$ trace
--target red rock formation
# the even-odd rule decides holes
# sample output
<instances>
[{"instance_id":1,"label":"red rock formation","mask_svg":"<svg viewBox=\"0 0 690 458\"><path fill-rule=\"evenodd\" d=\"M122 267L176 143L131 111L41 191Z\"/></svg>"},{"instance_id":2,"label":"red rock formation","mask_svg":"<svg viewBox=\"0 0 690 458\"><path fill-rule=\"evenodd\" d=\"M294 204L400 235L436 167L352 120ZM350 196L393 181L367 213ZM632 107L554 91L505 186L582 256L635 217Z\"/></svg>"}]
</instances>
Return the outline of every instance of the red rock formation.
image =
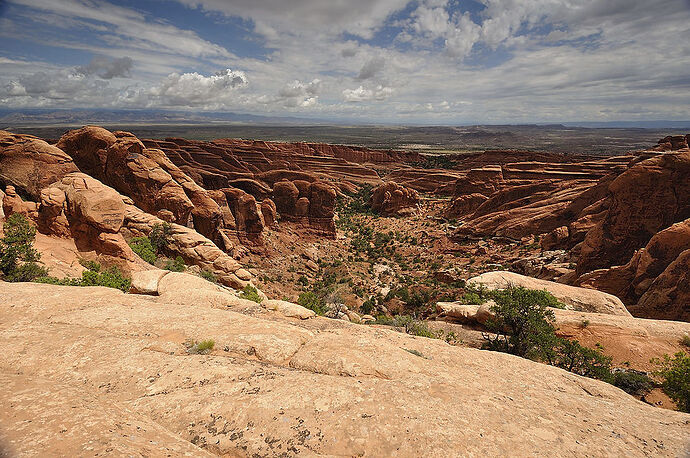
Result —
<instances>
[{"instance_id":1,"label":"red rock formation","mask_svg":"<svg viewBox=\"0 0 690 458\"><path fill-rule=\"evenodd\" d=\"M690 134L686 135L677 135L664 137L664 138L659 140L657 146L653 149L656 151L675 151L689 148L690 138Z\"/></svg>"},{"instance_id":2,"label":"red rock formation","mask_svg":"<svg viewBox=\"0 0 690 458\"><path fill-rule=\"evenodd\" d=\"M583 244L577 268L579 274L606 267L623 264L629 260L636 249L641 248L659 231L676 222L690 217L690 183L687 179L690 173L690 151L681 153L668 153L645 160L634 165L610 184L608 199L610 203L602 221L588 232Z\"/></svg>"},{"instance_id":3,"label":"red rock formation","mask_svg":"<svg viewBox=\"0 0 690 458\"><path fill-rule=\"evenodd\" d=\"M41 190L48 185L62 178L65 174L78 171L77 167L69 156L57 147L53 146L38 138L28 135L20 135L0 130L0 185L12 185L20 193L35 200L39 200Z\"/></svg>"},{"instance_id":4,"label":"red rock formation","mask_svg":"<svg viewBox=\"0 0 690 458\"><path fill-rule=\"evenodd\" d=\"M373 189L370 204L373 211L385 216L399 216L414 211L417 207L419 203L419 198L418 194L415 190L407 188L394 182L387 182Z\"/></svg>"}]
</instances>

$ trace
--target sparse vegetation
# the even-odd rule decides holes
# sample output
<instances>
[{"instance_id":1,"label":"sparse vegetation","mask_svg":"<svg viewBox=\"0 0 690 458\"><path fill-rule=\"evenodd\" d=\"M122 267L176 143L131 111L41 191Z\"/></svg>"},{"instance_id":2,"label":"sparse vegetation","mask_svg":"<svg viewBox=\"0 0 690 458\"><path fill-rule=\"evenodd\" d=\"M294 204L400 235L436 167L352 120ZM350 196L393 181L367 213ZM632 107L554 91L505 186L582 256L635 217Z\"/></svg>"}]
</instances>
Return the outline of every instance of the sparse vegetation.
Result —
<instances>
[{"instance_id":1,"label":"sparse vegetation","mask_svg":"<svg viewBox=\"0 0 690 458\"><path fill-rule=\"evenodd\" d=\"M612 378L611 383L617 387L622 389L632 395L640 396L645 394L654 388L655 383L647 374L632 370L621 370L612 372Z\"/></svg>"},{"instance_id":2,"label":"sparse vegetation","mask_svg":"<svg viewBox=\"0 0 690 458\"><path fill-rule=\"evenodd\" d=\"M164 268L173 272L182 272L185 270L186 266L185 262L181 256L177 256L174 260L168 260Z\"/></svg>"},{"instance_id":3,"label":"sparse vegetation","mask_svg":"<svg viewBox=\"0 0 690 458\"><path fill-rule=\"evenodd\" d=\"M681 345L689 349L690 349L690 335L685 334L679 341L680 345Z\"/></svg>"},{"instance_id":4,"label":"sparse vegetation","mask_svg":"<svg viewBox=\"0 0 690 458\"><path fill-rule=\"evenodd\" d=\"M658 371L655 373L661 380L661 385L664 391L676 404L679 410L686 412L690 412L690 354L682 351L676 353L673 357L666 355L662 358L653 360L659 367Z\"/></svg>"},{"instance_id":5,"label":"sparse vegetation","mask_svg":"<svg viewBox=\"0 0 690 458\"><path fill-rule=\"evenodd\" d=\"M157 253L151 242L151 240L147 237L134 237L129 241L129 245L135 253L142 259L149 264L154 265L157 259Z\"/></svg>"},{"instance_id":6,"label":"sparse vegetation","mask_svg":"<svg viewBox=\"0 0 690 458\"><path fill-rule=\"evenodd\" d=\"M318 315L323 316L328 310L325 303L323 299L313 292L309 291L300 294L297 301L298 304L313 311Z\"/></svg>"},{"instance_id":7,"label":"sparse vegetation","mask_svg":"<svg viewBox=\"0 0 690 458\"><path fill-rule=\"evenodd\" d=\"M484 348L496 351L502 351L526 358L547 363L580 375L613 383L614 379L611 373L611 358L604 355L600 348L594 349L582 346L578 341L561 338L555 335L554 314L548 307L552 307L559 302L551 295L545 291L532 290L521 287L510 286L504 290L491 292L491 296L495 303L491 309L495 316L486 323L490 333L483 334L486 341Z\"/></svg>"},{"instance_id":8,"label":"sparse vegetation","mask_svg":"<svg viewBox=\"0 0 690 458\"><path fill-rule=\"evenodd\" d=\"M211 352L215 347L215 343L213 339L209 339L198 342L191 340L187 340L184 344L189 355L190 354L207 354Z\"/></svg>"},{"instance_id":9,"label":"sparse vegetation","mask_svg":"<svg viewBox=\"0 0 690 458\"><path fill-rule=\"evenodd\" d=\"M0 273L3 280L11 282L26 282L47 275L47 270L38 264L40 260L40 255L33 245L36 233L35 227L21 214L16 213L11 215L3 225L4 235L0 242Z\"/></svg>"},{"instance_id":10,"label":"sparse vegetation","mask_svg":"<svg viewBox=\"0 0 690 458\"><path fill-rule=\"evenodd\" d=\"M200 277L203 278L208 281L213 283L217 283L217 279L214 273L208 270L202 270L200 273Z\"/></svg>"},{"instance_id":11,"label":"sparse vegetation","mask_svg":"<svg viewBox=\"0 0 690 458\"><path fill-rule=\"evenodd\" d=\"M257 288L249 284L244 287L240 296L241 298L249 300L257 303L261 303L263 299L259 294Z\"/></svg>"},{"instance_id":12,"label":"sparse vegetation","mask_svg":"<svg viewBox=\"0 0 690 458\"><path fill-rule=\"evenodd\" d=\"M36 279L35 282L43 283L67 286L101 286L113 288L126 292L131 288L131 280L123 275L115 265L104 271L101 270L101 264L94 262L89 262L86 271L82 272L82 278L66 278L60 279L50 276L43 276Z\"/></svg>"}]
</instances>

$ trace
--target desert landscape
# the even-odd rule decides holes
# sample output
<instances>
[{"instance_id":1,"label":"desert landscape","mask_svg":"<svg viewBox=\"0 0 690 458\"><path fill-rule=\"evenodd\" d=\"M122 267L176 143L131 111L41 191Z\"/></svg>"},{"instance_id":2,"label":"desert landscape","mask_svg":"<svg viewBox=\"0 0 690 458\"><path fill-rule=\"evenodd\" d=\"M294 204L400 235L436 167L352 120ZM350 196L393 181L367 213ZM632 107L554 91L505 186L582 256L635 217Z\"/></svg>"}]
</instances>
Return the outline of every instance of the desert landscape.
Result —
<instances>
[{"instance_id":1,"label":"desert landscape","mask_svg":"<svg viewBox=\"0 0 690 458\"><path fill-rule=\"evenodd\" d=\"M2 392L0 434L4 455L39 456L49 449L60 455L220 455L224 456L369 455L529 454L545 447L557 455L682 455L688 451L690 420L687 410L687 361L690 342L690 212L688 135L667 136L645 150L604 157L535 151L497 150L443 155L316 143L282 143L226 138L208 141L179 138L141 139L128 132L85 125L49 142L31 135L0 131L0 181L3 186L2 378L8 388ZM685 393L663 377L673 369L685 378ZM516 325L530 329L520 341Z\"/></svg>"},{"instance_id":2,"label":"desert landscape","mask_svg":"<svg viewBox=\"0 0 690 458\"><path fill-rule=\"evenodd\" d=\"M191 457L261 458L324 457L661 457L690 458L690 0L0 0L0 458Z\"/></svg>"}]
</instances>

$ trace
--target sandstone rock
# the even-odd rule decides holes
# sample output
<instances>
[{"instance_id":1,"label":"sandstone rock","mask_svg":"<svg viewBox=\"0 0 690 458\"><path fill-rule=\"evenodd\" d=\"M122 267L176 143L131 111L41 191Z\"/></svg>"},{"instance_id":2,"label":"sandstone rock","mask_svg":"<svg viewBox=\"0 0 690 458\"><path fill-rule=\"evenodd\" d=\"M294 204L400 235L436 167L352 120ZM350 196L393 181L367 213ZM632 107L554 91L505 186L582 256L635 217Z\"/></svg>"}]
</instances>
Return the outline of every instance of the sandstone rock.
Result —
<instances>
[{"instance_id":1,"label":"sandstone rock","mask_svg":"<svg viewBox=\"0 0 690 458\"><path fill-rule=\"evenodd\" d=\"M275 203L270 199L267 198L262 201L260 205L261 211L261 215L263 219L265 227L274 227L277 223L277 208Z\"/></svg>"},{"instance_id":2,"label":"sandstone rock","mask_svg":"<svg viewBox=\"0 0 690 458\"><path fill-rule=\"evenodd\" d=\"M240 279L235 273L241 268L240 264L202 235L190 228L176 224L171 224L171 241L167 248L171 255L182 257L187 264L197 266L201 269L210 271L215 275L220 283L240 290L250 282ZM150 214L144 212L132 205L127 205L125 211L124 227L134 236L148 235L155 224L161 224L163 221Z\"/></svg>"},{"instance_id":3,"label":"sandstone rock","mask_svg":"<svg viewBox=\"0 0 690 458\"><path fill-rule=\"evenodd\" d=\"M261 304L269 310L273 310L278 312L287 317L296 318L303 320L316 316L315 312L300 305L285 301L279 300L264 300Z\"/></svg>"},{"instance_id":4,"label":"sandstone rock","mask_svg":"<svg viewBox=\"0 0 690 458\"><path fill-rule=\"evenodd\" d=\"M521 286L529 289L546 290L553 295L569 309L573 310L627 316L631 316L621 301L613 295L591 289L570 286L544 280L535 279L511 272L498 271L496 272L488 272L468 280L468 284L483 285L490 289L503 289L510 285Z\"/></svg>"},{"instance_id":5,"label":"sandstone rock","mask_svg":"<svg viewBox=\"0 0 690 458\"><path fill-rule=\"evenodd\" d=\"M370 203L372 210L385 216L398 216L415 210L419 203L419 198L418 193L414 190L390 181L373 189Z\"/></svg>"},{"instance_id":6,"label":"sandstone rock","mask_svg":"<svg viewBox=\"0 0 690 458\"><path fill-rule=\"evenodd\" d=\"M43 188L62 178L65 174L78 171L77 167L69 156L57 147L53 146L38 138L28 135L13 134L9 132L0 130L0 182L6 185L12 185L27 197L31 197L35 201L39 201L40 193Z\"/></svg>"},{"instance_id":7,"label":"sandstone rock","mask_svg":"<svg viewBox=\"0 0 690 458\"><path fill-rule=\"evenodd\" d=\"M160 269L151 269L153 270L140 271L132 274L131 278L132 282L131 287L129 292L135 294L158 295L160 280L166 275L170 273L169 271Z\"/></svg>"},{"instance_id":8,"label":"sandstone rock","mask_svg":"<svg viewBox=\"0 0 690 458\"><path fill-rule=\"evenodd\" d=\"M451 218L459 218L472 213L478 209L481 205L489 199L489 198L482 194L476 193L469 194L460 196L454 199L449 207L446 211L446 217Z\"/></svg>"},{"instance_id":9,"label":"sandstone rock","mask_svg":"<svg viewBox=\"0 0 690 458\"><path fill-rule=\"evenodd\" d=\"M637 249L641 248L658 232L677 222L690 218L690 184L686 178L690 173L690 152L673 152L657 156L637 163L613 181L609 188L609 196L610 204L604 217L587 235L583 243L577 267L577 271L579 275L598 269L626 263Z\"/></svg>"},{"instance_id":10,"label":"sandstone rock","mask_svg":"<svg viewBox=\"0 0 690 458\"><path fill-rule=\"evenodd\" d=\"M546 251L563 248L567 243L569 236L569 230L567 226L560 226L547 234L540 239L540 243L542 250L546 250Z\"/></svg>"},{"instance_id":11,"label":"sandstone rock","mask_svg":"<svg viewBox=\"0 0 690 458\"><path fill-rule=\"evenodd\" d=\"M115 233L119 231L124 220L125 206L119 193L103 184L97 180L83 173L69 173L61 180L53 185L62 190L66 198L69 217L77 220L92 227L99 232Z\"/></svg>"},{"instance_id":12,"label":"sandstone rock","mask_svg":"<svg viewBox=\"0 0 690 458\"><path fill-rule=\"evenodd\" d=\"M0 324L0 363L7 368L0 397L0 424L6 441L23 456L54 449L67 456L115 452L127 455L227 455L239 453L278 457L291 447L301 454L382 456L465 455L554 455L678 456L687 449L687 415L645 405L611 385L509 355L450 346L438 340L415 337L384 329L318 319L297 322L266 313L250 316L197 303L176 304L165 299L123 294L112 289L0 283L0 312L5 319ZM214 339L217 348L209 355L188 355L183 345L185 340ZM13 344L21 335L23 346ZM423 358L405 350L416 350Z\"/></svg>"},{"instance_id":13,"label":"sandstone rock","mask_svg":"<svg viewBox=\"0 0 690 458\"><path fill-rule=\"evenodd\" d=\"M30 210L29 203L25 202L17 193L14 186L8 185L5 190L5 191L2 203L3 208L3 212L6 218L9 218L12 214L17 213L27 216Z\"/></svg>"}]
</instances>

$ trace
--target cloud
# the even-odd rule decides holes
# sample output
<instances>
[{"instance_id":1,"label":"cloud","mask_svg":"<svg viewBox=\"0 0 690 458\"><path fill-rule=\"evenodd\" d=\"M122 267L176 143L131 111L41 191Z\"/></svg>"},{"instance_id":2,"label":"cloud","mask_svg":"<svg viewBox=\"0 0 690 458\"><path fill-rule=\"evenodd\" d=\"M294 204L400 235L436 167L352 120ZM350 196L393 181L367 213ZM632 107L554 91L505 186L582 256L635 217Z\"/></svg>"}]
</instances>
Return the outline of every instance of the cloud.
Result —
<instances>
[{"instance_id":1,"label":"cloud","mask_svg":"<svg viewBox=\"0 0 690 458\"><path fill-rule=\"evenodd\" d=\"M221 12L229 16L234 16L252 20L257 24L261 24L257 31L263 34L268 26L271 31L278 30L298 35L304 30L329 35L340 35L343 31L365 38L371 38L373 33L391 14L404 8L411 0L360 0L338 1L316 0L231 0L177 0L192 8L200 7L207 11ZM265 38L275 38L269 35Z\"/></svg>"},{"instance_id":2,"label":"cloud","mask_svg":"<svg viewBox=\"0 0 690 458\"><path fill-rule=\"evenodd\" d=\"M111 79L117 77L121 77L125 78L131 76L131 70L133 66L133 60L129 57L126 56L121 58L110 59L103 57L94 57L88 65L77 67L77 71L85 76L96 75L103 79Z\"/></svg>"},{"instance_id":3,"label":"cloud","mask_svg":"<svg viewBox=\"0 0 690 458\"><path fill-rule=\"evenodd\" d=\"M380 56L376 56L368 60L362 67L356 79L361 80L366 80L374 77L384 69L385 65L385 58Z\"/></svg>"},{"instance_id":4,"label":"cloud","mask_svg":"<svg viewBox=\"0 0 690 458\"><path fill-rule=\"evenodd\" d=\"M149 104L161 106L190 107L222 104L232 102L235 96L235 90L248 86L248 80L244 72L226 69L209 76L205 76L196 72L190 73L174 73L169 75L158 85L153 87L146 92L150 100Z\"/></svg>"},{"instance_id":5,"label":"cloud","mask_svg":"<svg viewBox=\"0 0 690 458\"><path fill-rule=\"evenodd\" d=\"M343 99L347 102L363 102L376 100L377 101L383 101L392 95L394 89L379 85L371 89L367 89L361 86L355 89L346 89L342 91Z\"/></svg>"}]
</instances>

